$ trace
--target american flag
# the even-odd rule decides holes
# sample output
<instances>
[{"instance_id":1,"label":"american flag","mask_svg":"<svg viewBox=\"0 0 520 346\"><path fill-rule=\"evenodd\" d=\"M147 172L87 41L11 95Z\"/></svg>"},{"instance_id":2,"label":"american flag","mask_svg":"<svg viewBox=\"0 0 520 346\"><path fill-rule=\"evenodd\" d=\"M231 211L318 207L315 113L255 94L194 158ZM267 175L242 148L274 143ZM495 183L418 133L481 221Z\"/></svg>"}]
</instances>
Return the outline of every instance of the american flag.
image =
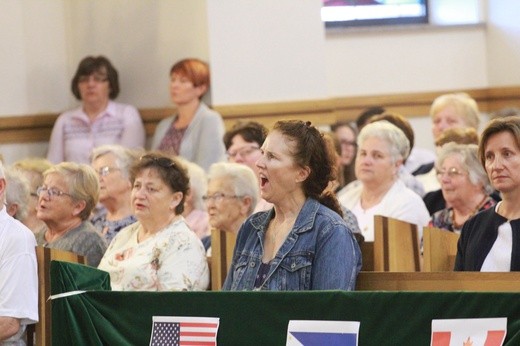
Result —
<instances>
[{"instance_id":1,"label":"american flag","mask_svg":"<svg viewBox=\"0 0 520 346\"><path fill-rule=\"evenodd\" d=\"M216 339L219 322L219 318L198 317L153 316L152 332L150 340L150 346L216 346Z\"/></svg>"}]
</instances>

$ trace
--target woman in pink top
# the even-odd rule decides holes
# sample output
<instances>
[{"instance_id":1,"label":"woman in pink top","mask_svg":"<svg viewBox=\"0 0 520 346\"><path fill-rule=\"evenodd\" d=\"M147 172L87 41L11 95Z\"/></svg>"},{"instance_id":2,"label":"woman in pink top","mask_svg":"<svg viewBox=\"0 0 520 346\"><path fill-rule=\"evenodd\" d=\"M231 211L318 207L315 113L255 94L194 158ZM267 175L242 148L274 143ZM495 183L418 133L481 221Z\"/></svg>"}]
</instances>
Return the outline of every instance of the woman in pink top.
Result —
<instances>
[{"instance_id":1,"label":"woman in pink top","mask_svg":"<svg viewBox=\"0 0 520 346\"><path fill-rule=\"evenodd\" d=\"M118 73L107 58L102 56L96 57L89 56L83 59L80 63L71 84L72 93L81 103L80 107L61 114L55 122L50 139L47 157L51 162L56 163L64 161L72 161L80 163L90 163L90 156L93 149L98 146L108 144L117 144L131 148L145 147L145 130L140 115L135 107L113 101L119 93Z\"/></svg>"}]
</instances>

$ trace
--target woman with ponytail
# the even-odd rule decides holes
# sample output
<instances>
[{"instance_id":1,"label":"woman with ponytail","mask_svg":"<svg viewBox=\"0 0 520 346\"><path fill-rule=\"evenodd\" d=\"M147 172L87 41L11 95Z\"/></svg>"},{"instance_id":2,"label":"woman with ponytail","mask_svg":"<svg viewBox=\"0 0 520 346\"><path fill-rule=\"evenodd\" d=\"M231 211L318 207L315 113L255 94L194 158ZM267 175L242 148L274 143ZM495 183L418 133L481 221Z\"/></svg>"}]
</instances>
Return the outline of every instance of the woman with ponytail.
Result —
<instances>
[{"instance_id":1,"label":"woman with ponytail","mask_svg":"<svg viewBox=\"0 0 520 346\"><path fill-rule=\"evenodd\" d=\"M279 121L274 126L261 148L262 155L256 164L259 172L261 197L273 204L273 208L267 211L254 214L246 220L239 230L231 267L223 287L224 290L329 290L336 289L353 290L361 264L360 250L351 230L341 217L341 209L333 193L327 188L335 173L334 161L328 150L322 134L310 122L294 121Z\"/></svg>"}]
</instances>

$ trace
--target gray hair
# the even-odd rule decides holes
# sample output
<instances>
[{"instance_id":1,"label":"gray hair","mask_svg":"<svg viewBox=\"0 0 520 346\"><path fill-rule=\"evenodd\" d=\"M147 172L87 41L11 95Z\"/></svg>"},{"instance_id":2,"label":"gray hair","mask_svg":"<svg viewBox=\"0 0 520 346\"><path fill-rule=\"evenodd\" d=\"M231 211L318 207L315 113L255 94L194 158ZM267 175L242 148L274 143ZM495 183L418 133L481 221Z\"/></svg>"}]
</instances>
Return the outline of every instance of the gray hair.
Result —
<instances>
[{"instance_id":1,"label":"gray hair","mask_svg":"<svg viewBox=\"0 0 520 346\"><path fill-rule=\"evenodd\" d=\"M366 139L374 137L383 140L389 144L390 150L390 154L394 163L400 159L403 160L408 157L410 150L410 144L408 139L405 135L403 131L396 126L385 120L384 120L366 124L362 129L357 138L358 148L363 144Z\"/></svg>"},{"instance_id":2,"label":"gray hair","mask_svg":"<svg viewBox=\"0 0 520 346\"><path fill-rule=\"evenodd\" d=\"M206 210L206 206L203 200L203 196L207 189L207 178L206 173L202 167L179 156L175 158L182 164L186 167L189 179L190 187L193 203L193 207L198 210Z\"/></svg>"},{"instance_id":3,"label":"gray hair","mask_svg":"<svg viewBox=\"0 0 520 346\"><path fill-rule=\"evenodd\" d=\"M134 162L139 158L139 152L119 145L103 145L93 149L91 156L91 162L105 155L110 154L115 155L115 162L118 169L120 169L122 174L125 178L130 179L129 171Z\"/></svg>"},{"instance_id":4,"label":"gray hair","mask_svg":"<svg viewBox=\"0 0 520 346\"><path fill-rule=\"evenodd\" d=\"M252 202L248 211L248 215L252 214L259 199L259 190L258 179L251 168L243 164L224 162L217 162L219 163L212 164L209 170L208 177L208 181L220 178L227 179L232 183L235 195L244 197L247 196L251 197Z\"/></svg>"},{"instance_id":5,"label":"gray hair","mask_svg":"<svg viewBox=\"0 0 520 346\"><path fill-rule=\"evenodd\" d=\"M463 167L468 173L470 182L475 185L482 185L486 194L491 194L493 190L486 173L478 157L478 146L474 144L460 144L453 142L449 142L442 146L438 153L438 157L436 161L436 168L438 169L442 165L446 158L457 155L458 156Z\"/></svg>"},{"instance_id":6,"label":"gray hair","mask_svg":"<svg viewBox=\"0 0 520 346\"><path fill-rule=\"evenodd\" d=\"M22 173L15 169L11 168L7 168L4 173L6 181L6 202L7 206L14 204L18 206L16 214L12 216L17 220L24 221L27 217L29 212L28 207L30 196L30 184L28 180Z\"/></svg>"}]
</instances>

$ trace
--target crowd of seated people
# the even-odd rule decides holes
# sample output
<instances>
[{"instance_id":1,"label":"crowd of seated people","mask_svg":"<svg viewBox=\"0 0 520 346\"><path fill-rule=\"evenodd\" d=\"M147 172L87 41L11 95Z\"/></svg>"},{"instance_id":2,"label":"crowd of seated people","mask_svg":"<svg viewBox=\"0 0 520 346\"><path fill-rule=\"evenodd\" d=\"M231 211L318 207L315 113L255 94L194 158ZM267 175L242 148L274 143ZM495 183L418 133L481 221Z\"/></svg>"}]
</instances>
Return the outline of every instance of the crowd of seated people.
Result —
<instances>
[{"instance_id":1,"label":"crowd of seated people","mask_svg":"<svg viewBox=\"0 0 520 346\"><path fill-rule=\"evenodd\" d=\"M109 272L112 290L135 291L207 290L210 278L207 256L219 256L211 251L211 229L235 234L237 238L231 265L222 289L227 290L293 290L354 289L361 266L360 243L374 241L374 215L384 215L417 225L420 238L423 226L428 225L460 234L455 270L482 271L505 271L520 270L518 229L520 216L518 196L520 155L520 119L516 110L495 114L478 141L479 111L475 100L465 93L441 95L433 101L430 111L432 131L437 149L435 154L411 157L416 135L409 121L399 114L375 106L362 113L356 123L341 119L331 125L331 133L325 135L309 122L280 120L270 129L255 121L239 121L226 132L221 116L202 101L210 86L209 66L199 59L188 58L175 63L170 70L170 97L177 111L159 123L151 140L151 151L145 150L145 133L141 118L135 107L114 102L119 92L118 73L107 58L87 57L80 62L72 81L72 91L81 104L77 109L63 113L57 120L50 138L48 160L36 158L17 161L0 178L0 192L5 200L4 212L32 231L35 245L70 251L86 257L87 264ZM20 331L19 324L35 322L35 316L15 316L16 336Z\"/></svg>"}]
</instances>

